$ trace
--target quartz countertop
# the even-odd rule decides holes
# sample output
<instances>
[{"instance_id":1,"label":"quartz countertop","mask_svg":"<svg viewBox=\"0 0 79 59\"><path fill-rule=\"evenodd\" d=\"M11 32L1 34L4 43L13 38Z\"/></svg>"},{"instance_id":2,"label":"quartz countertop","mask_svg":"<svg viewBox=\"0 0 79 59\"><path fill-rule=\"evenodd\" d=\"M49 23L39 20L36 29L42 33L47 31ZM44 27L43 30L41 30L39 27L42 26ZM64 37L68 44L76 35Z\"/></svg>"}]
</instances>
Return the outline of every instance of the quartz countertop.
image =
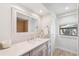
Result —
<instances>
[{"instance_id":1,"label":"quartz countertop","mask_svg":"<svg viewBox=\"0 0 79 59\"><path fill-rule=\"evenodd\" d=\"M48 41L50 39L38 39L34 40L26 41L15 44L14 44L10 47L9 48L0 50L0 56L19 56L30 51L44 43Z\"/></svg>"}]
</instances>

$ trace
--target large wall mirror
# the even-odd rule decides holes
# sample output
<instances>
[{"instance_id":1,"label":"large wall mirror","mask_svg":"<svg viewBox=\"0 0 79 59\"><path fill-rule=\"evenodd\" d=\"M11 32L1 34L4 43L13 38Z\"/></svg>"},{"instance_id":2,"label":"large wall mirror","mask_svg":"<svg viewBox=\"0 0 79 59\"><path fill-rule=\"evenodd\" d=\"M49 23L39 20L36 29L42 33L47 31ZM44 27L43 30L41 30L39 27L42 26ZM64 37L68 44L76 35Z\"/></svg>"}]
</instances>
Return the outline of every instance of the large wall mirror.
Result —
<instances>
[{"instance_id":1,"label":"large wall mirror","mask_svg":"<svg viewBox=\"0 0 79 59\"><path fill-rule=\"evenodd\" d=\"M71 36L78 36L78 29L77 24L67 24L59 26L59 33L60 35Z\"/></svg>"},{"instance_id":2,"label":"large wall mirror","mask_svg":"<svg viewBox=\"0 0 79 59\"><path fill-rule=\"evenodd\" d=\"M28 32L35 32L37 28L38 24L37 21L38 20L30 16L27 16L21 13L17 12L16 16L17 14L16 21L16 31L17 33Z\"/></svg>"},{"instance_id":3,"label":"large wall mirror","mask_svg":"<svg viewBox=\"0 0 79 59\"><path fill-rule=\"evenodd\" d=\"M12 16L11 25L12 39L12 43L20 42L23 41L27 40L27 37L28 39L30 34L35 34L37 32L38 24L38 19L32 16L31 13L27 12L24 10L20 10L16 8L12 8Z\"/></svg>"}]
</instances>

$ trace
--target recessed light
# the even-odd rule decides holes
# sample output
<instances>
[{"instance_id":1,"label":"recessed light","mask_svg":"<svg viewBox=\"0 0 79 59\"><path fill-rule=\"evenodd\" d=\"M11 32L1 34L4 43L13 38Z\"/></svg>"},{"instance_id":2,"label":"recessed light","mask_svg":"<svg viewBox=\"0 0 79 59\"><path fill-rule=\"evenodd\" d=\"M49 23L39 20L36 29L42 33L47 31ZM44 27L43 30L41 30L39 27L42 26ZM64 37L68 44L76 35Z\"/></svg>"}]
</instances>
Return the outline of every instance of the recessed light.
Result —
<instances>
[{"instance_id":1,"label":"recessed light","mask_svg":"<svg viewBox=\"0 0 79 59\"><path fill-rule=\"evenodd\" d=\"M68 6L64 8L67 10L70 8Z\"/></svg>"},{"instance_id":2,"label":"recessed light","mask_svg":"<svg viewBox=\"0 0 79 59\"><path fill-rule=\"evenodd\" d=\"M41 13L44 11L40 10L40 14Z\"/></svg>"}]
</instances>

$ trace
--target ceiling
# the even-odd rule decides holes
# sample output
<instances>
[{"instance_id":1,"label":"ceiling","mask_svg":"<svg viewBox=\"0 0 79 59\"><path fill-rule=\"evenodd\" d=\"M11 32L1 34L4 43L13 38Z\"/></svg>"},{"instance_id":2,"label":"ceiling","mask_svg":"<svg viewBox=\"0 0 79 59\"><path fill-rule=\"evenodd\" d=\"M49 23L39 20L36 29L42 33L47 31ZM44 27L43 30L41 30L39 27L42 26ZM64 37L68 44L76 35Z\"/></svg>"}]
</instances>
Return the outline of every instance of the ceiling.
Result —
<instances>
[{"instance_id":1,"label":"ceiling","mask_svg":"<svg viewBox=\"0 0 79 59\"><path fill-rule=\"evenodd\" d=\"M42 4L51 12L53 11L54 12L57 14L60 14L72 11L77 9L77 4L75 3L46 3Z\"/></svg>"},{"instance_id":2,"label":"ceiling","mask_svg":"<svg viewBox=\"0 0 79 59\"><path fill-rule=\"evenodd\" d=\"M43 4L39 3L23 3L19 4L26 8L28 8L35 13L36 13L40 15L44 15L48 13L48 10Z\"/></svg>"},{"instance_id":3,"label":"ceiling","mask_svg":"<svg viewBox=\"0 0 79 59\"><path fill-rule=\"evenodd\" d=\"M21 3L19 4L26 8L28 8L34 12L40 15L44 15L49 13L53 13L54 12L56 14L60 14L72 11L77 9L77 4L75 3Z\"/></svg>"}]
</instances>

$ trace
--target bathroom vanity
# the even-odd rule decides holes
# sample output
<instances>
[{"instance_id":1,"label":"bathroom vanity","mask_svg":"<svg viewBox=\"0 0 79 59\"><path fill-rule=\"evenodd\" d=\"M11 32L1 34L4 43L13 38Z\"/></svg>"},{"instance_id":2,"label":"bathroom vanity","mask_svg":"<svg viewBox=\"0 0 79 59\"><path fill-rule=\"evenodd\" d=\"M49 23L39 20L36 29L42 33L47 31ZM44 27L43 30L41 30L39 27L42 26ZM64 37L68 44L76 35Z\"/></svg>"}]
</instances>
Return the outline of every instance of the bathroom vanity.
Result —
<instances>
[{"instance_id":1,"label":"bathroom vanity","mask_svg":"<svg viewBox=\"0 0 79 59\"><path fill-rule=\"evenodd\" d=\"M36 40L32 40L18 43L13 45L9 48L0 50L0 56L48 56L49 52L48 54L48 45L49 39L40 39Z\"/></svg>"},{"instance_id":2,"label":"bathroom vanity","mask_svg":"<svg viewBox=\"0 0 79 59\"><path fill-rule=\"evenodd\" d=\"M37 47L33 49L27 53L25 53L21 56L48 56L48 42L46 42L42 44L37 46Z\"/></svg>"}]
</instances>

